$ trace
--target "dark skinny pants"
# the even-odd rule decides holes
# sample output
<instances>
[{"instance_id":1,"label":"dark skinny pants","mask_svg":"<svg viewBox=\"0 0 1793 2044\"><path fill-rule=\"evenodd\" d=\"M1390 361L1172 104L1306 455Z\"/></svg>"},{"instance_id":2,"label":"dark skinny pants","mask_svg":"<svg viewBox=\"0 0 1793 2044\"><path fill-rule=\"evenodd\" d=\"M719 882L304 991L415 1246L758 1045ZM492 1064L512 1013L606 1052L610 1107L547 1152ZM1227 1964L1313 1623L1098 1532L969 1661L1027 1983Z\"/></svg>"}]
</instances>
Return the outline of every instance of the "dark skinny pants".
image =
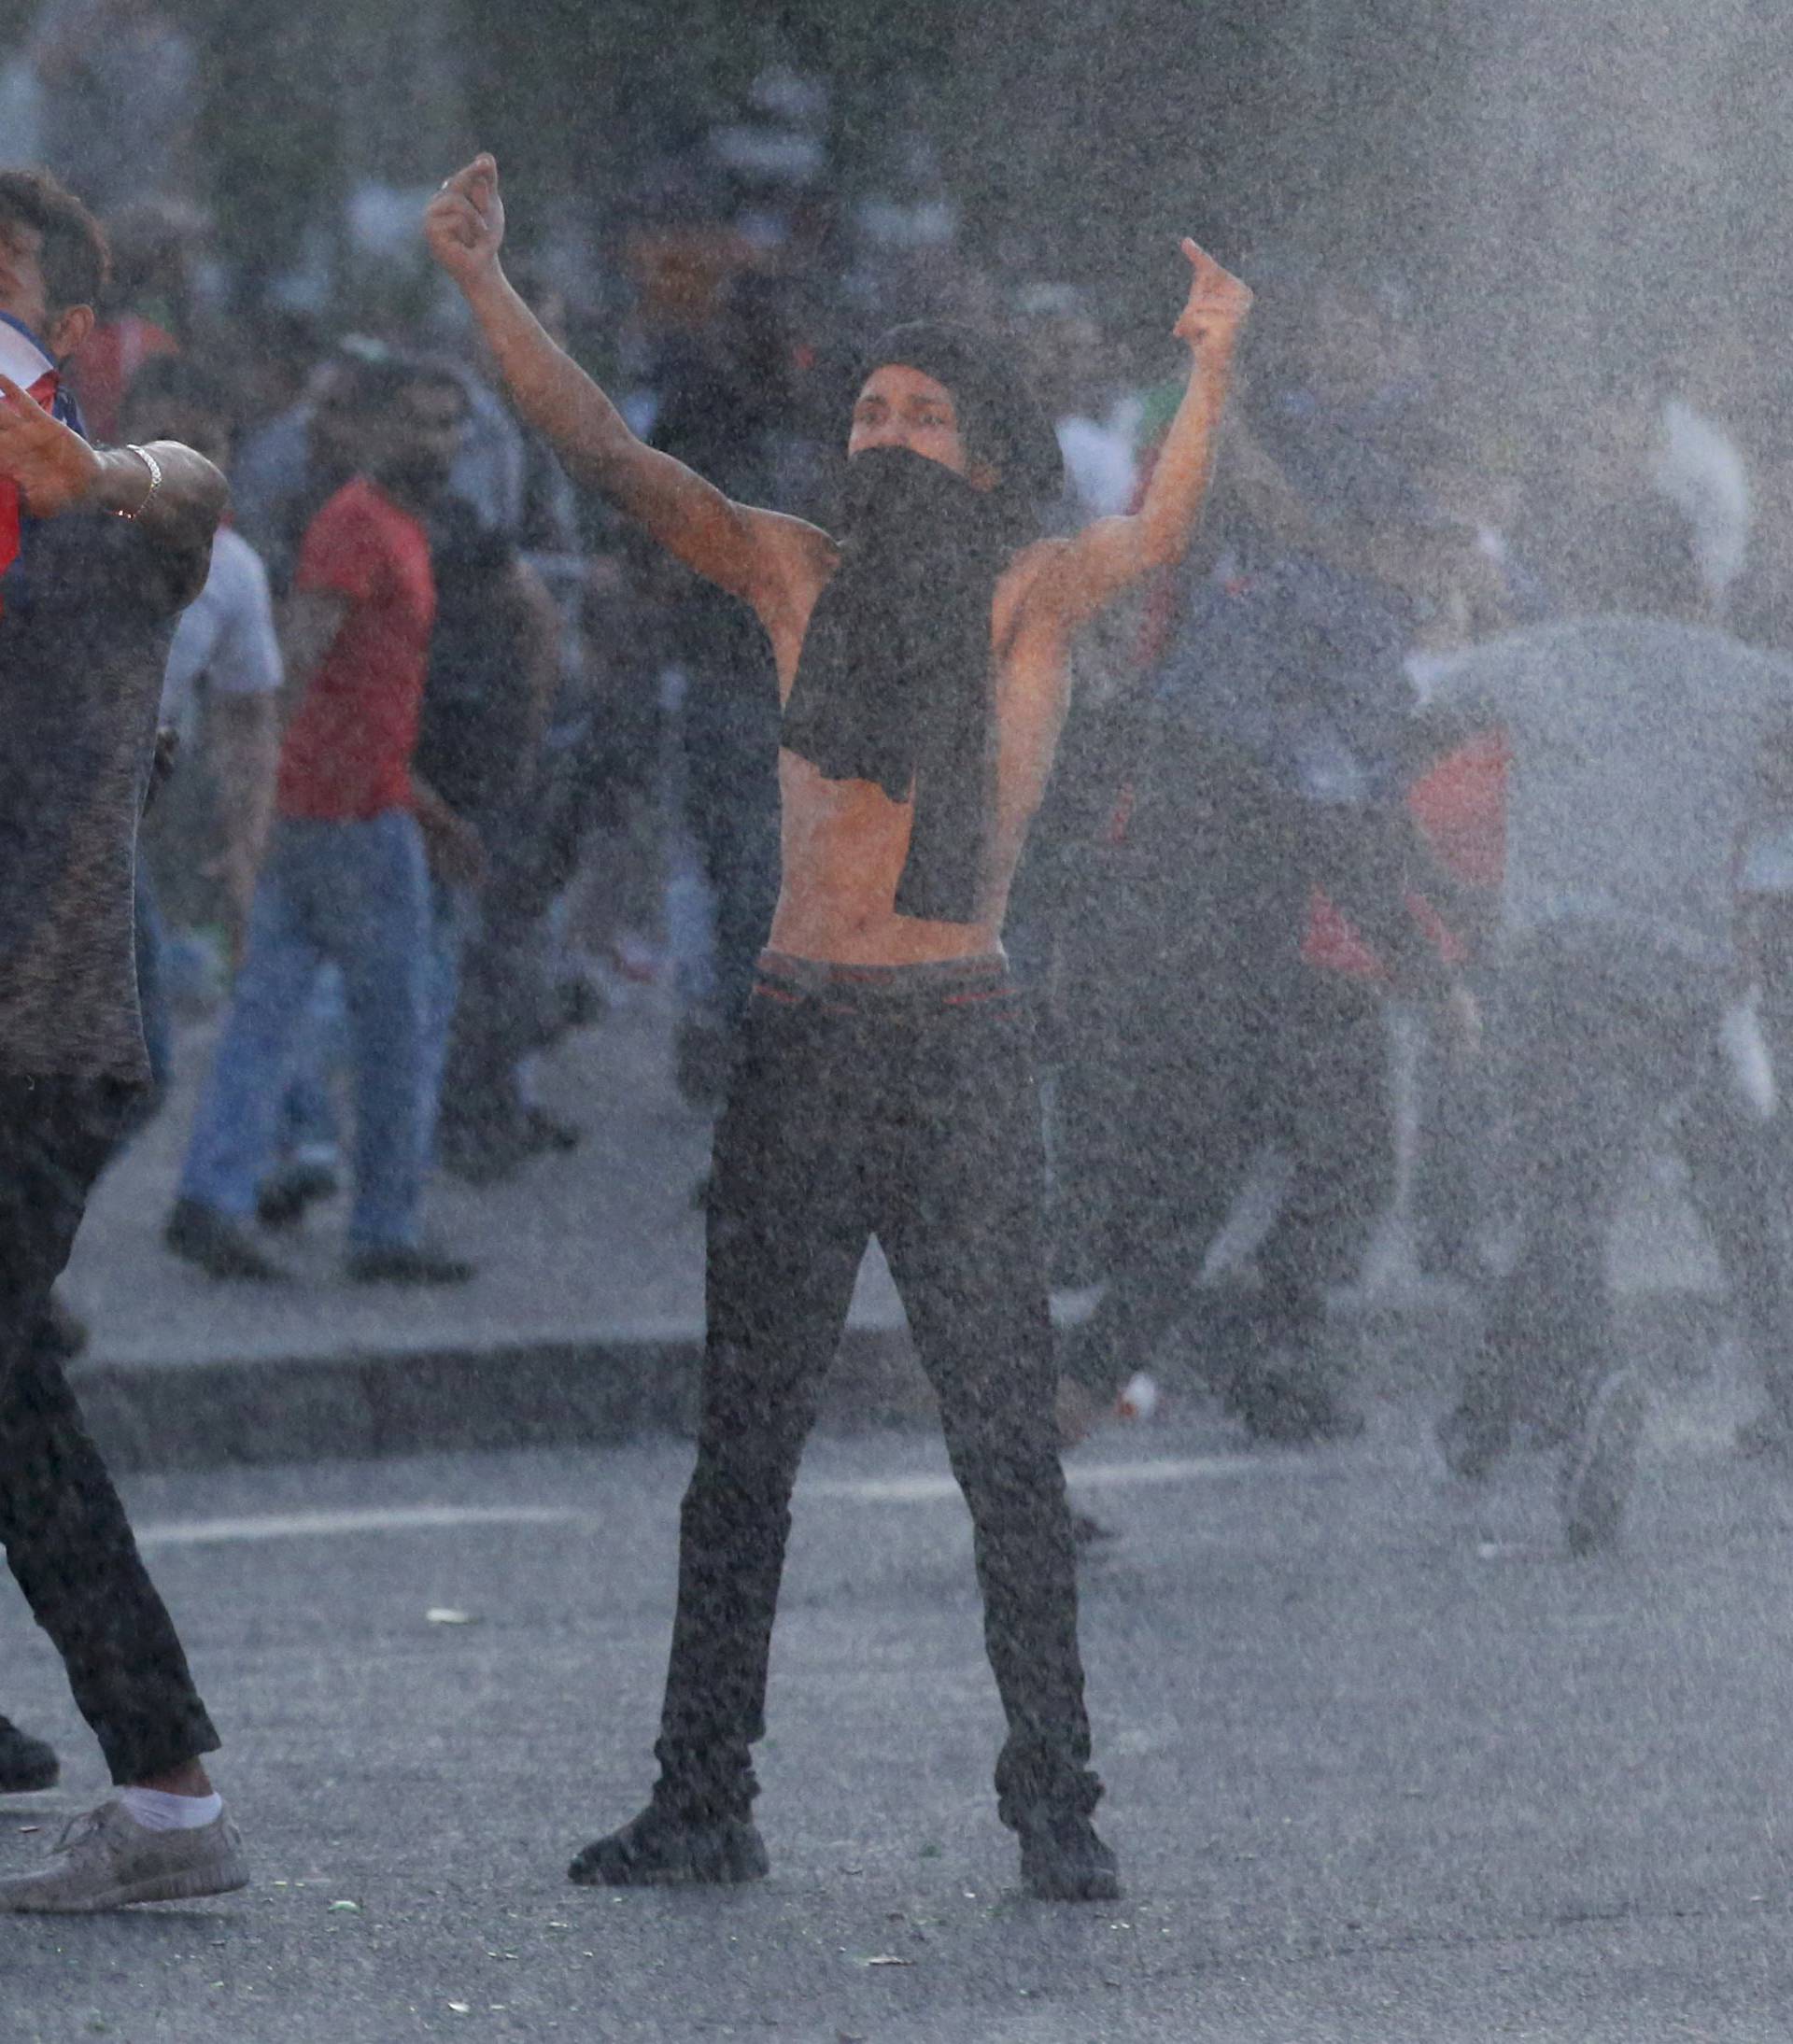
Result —
<instances>
[{"instance_id":1,"label":"dark skinny pants","mask_svg":"<svg viewBox=\"0 0 1793 2044\"><path fill-rule=\"evenodd\" d=\"M840 976L768 963L758 976L714 1152L708 1235L708 1331L697 1466L683 1505L679 1598L660 1740L660 1799L695 1813L745 1815L756 1790L749 1749L762 1735L769 1654L798 1461L869 1237L882 1243L940 1407L950 1460L971 1514L986 1644L1009 1727L995 1775L1002 1819L1012 1826L1030 1805L1091 1810L1097 1799L1079 1653L1073 1544L1053 1417L1054 1366L1041 1229L1043 1163L1029 1015L998 965L981 962Z\"/></svg>"},{"instance_id":2,"label":"dark skinny pants","mask_svg":"<svg viewBox=\"0 0 1793 2044\"><path fill-rule=\"evenodd\" d=\"M76 1702L93 1731L116 1783L156 1778L217 1747L219 1741L193 1685L168 1614L144 1569L122 1504L81 1417L59 1358L42 1335L50 1289L67 1262L90 1191L110 1153L141 1110L136 1091L112 1082L0 1077L0 1544L35 1619L63 1657Z\"/></svg>"}]
</instances>

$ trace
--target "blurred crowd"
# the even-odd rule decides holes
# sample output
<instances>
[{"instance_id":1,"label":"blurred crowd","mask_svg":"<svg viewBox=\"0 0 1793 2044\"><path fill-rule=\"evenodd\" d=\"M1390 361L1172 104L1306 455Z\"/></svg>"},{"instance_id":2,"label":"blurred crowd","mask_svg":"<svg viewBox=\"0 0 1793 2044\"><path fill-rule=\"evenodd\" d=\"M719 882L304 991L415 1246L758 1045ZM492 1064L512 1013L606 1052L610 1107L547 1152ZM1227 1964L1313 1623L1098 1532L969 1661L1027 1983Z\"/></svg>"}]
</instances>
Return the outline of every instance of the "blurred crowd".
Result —
<instances>
[{"instance_id":1,"label":"blurred crowd","mask_svg":"<svg viewBox=\"0 0 1793 2044\"><path fill-rule=\"evenodd\" d=\"M235 516L176 648L163 711L180 757L151 823L141 940L158 1066L167 1075L175 1011L233 998L168 1233L171 1246L223 1276L276 1273L279 1231L349 1181L370 1237L406 1240L422 1187L403 1157L488 1184L580 1139L538 1104L536 1063L640 982L662 984L676 1010L676 1079L694 1105L713 1106L777 887L778 692L767 645L746 610L652 555L515 418L445 297L421 289L407 315L233 296L194 201L192 54L150 0L55 0L32 43L35 151L107 218L115 265L101 323L74 379L95 438L181 438L228 469ZM1489 970L1512 896L1513 737L1456 683L1466 651L1623 613L1793 655L1793 466L1772 377L1706 326L1676 352L1602 373L1574 409L1502 418L1462 404L1399 279L1284 247L1244 261L1260 301L1198 544L1145 601L1090 635L1056 777L1014 896L1009 945L1049 1013L1057 1276L1107 1286L1071 1360L1098 1388L1142 1365L1167 1327L1200 1312L1214 1382L1254 1431L1287 1439L1350 1431L1353 1403L1317 1360L1326 1295L1358 1271L1399 1176L1392 1043L1417 1044L1411 1233L1424 1272L1464 1278L1502 1252L1489 1132L1513 1123L1519 1092L1497 1044L1462 1054L1477 1024L1432 997ZM1074 280L983 269L967 255L953 197L920 141L880 196L833 204L812 85L783 74L640 193L590 268L563 239L510 261L512 277L552 335L596 363L633 427L738 499L830 523L856 345L893 317L940 313L1009 335L1055 420L1070 481L1052 515L1065 530L1135 504L1181 385L1169 340L1116 330ZM1771 739L1750 765L1748 816L1721 847L1737 919L1698 1087L1717 1105L1686 1147L1701 1201L1763 1342L1786 1332L1758 1194L1786 1181L1772 1099L1774 1053L1793 1044L1793 751ZM403 583L420 571L433 590L421 731L413 758L430 883L400 915L332 914L390 849L305 831L362 814L370 673L404 634ZM1281 1160L1280 1193L1249 1289L1195 1283L1265 1152ZM1622 762L1647 813L1675 746L1632 744L1622 691L1585 743ZM1644 980L1676 947L1613 886L1588 912ZM255 926L271 843L305 917ZM472 1269L448 1245L380 1275L450 1283ZM131 105L128 160L112 163L95 105ZM421 570L377 510L389 499L428 536ZM427 1023L402 1038L383 1023L405 986ZM1658 706L1661 717L1723 717L1718 661L1711 705ZM1649 1111L1688 1131L1684 1086ZM352 1092L354 1163L338 1135ZM1585 1266L1550 1284L1597 1290Z\"/></svg>"}]
</instances>

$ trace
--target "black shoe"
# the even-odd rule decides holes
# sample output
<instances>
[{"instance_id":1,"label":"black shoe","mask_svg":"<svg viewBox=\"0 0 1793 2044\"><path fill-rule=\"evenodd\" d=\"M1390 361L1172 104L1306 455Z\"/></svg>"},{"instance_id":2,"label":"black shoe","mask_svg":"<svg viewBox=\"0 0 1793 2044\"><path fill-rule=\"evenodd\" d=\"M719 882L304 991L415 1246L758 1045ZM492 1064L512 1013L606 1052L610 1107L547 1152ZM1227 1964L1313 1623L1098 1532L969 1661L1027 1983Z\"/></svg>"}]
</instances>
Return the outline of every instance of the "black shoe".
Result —
<instances>
[{"instance_id":1,"label":"black shoe","mask_svg":"<svg viewBox=\"0 0 1793 2044\"><path fill-rule=\"evenodd\" d=\"M1647 1410L1645 1388L1635 1371L1624 1369L1609 1373L1596 1388L1577 1436L1567 1450L1562 1479L1561 1504L1568 1547L1572 1555L1583 1558L1614 1545L1635 1474Z\"/></svg>"},{"instance_id":2,"label":"black shoe","mask_svg":"<svg viewBox=\"0 0 1793 2044\"><path fill-rule=\"evenodd\" d=\"M653 1886L741 1883L767 1876L769 1857L757 1827L747 1818L688 1819L656 1801L623 1828L593 1842L578 1854L569 1868L569 1880L579 1885Z\"/></svg>"},{"instance_id":3,"label":"black shoe","mask_svg":"<svg viewBox=\"0 0 1793 2044\"><path fill-rule=\"evenodd\" d=\"M163 1231L164 1246L174 1254L200 1267L214 1278L260 1282L285 1282L290 1274L262 1252L245 1226L215 1209L190 1198L176 1199Z\"/></svg>"},{"instance_id":4,"label":"black shoe","mask_svg":"<svg viewBox=\"0 0 1793 2044\"><path fill-rule=\"evenodd\" d=\"M55 1786L61 1775L58 1756L48 1744L21 1732L7 1719L0 1718L0 1795L16 1795L44 1792Z\"/></svg>"},{"instance_id":5,"label":"black shoe","mask_svg":"<svg viewBox=\"0 0 1793 2044\"><path fill-rule=\"evenodd\" d=\"M459 1285L473 1280L477 1267L464 1260L417 1246L395 1246L352 1249L346 1260L345 1272L351 1282L421 1287Z\"/></svg>"},{"instance_id":6,"label":"black shoe","mask_svg":"<svg viewBox=\"0 0 1793 2044\"><path fill-rule=\"evenodd\" d=\"M1017 1823L1024 1881L1034 1896L1048 1901L1088 1902L1118 1899L1122 1892L1115 1854L1099 1839L1089 1817L1080 1811L1036 1811Z\"/></svg>"},{"instance_id":7,"label":"black shoe","mask_svg":"<svg viewBox=\"0 0 1793 2044\"><path fill-rule=\"evenodd\" d=\"M275 1167L261 1183L257 1198L257 1218L263 1226L274 1229L292 1228L302 1221L307 1208L315 1202L331 1197L339 1190L336 1173L325 1163L294 1162Z\"/></svg>"},{"instance_id":8,"label":"black shoe","mask_svg":"<svg viewBox=\"0 0 1793 2044\"><path fill-rule=\"evenodd\" d=\"M1361 1412L1344 1403L1323 1381L1306 1374L1273 1367L1252 1370L1235 1382L1226 1402L1255 1439L1282 1446L1349 1440L1363 1432L1366 1421Z\"/></svg>"}]
</instances>

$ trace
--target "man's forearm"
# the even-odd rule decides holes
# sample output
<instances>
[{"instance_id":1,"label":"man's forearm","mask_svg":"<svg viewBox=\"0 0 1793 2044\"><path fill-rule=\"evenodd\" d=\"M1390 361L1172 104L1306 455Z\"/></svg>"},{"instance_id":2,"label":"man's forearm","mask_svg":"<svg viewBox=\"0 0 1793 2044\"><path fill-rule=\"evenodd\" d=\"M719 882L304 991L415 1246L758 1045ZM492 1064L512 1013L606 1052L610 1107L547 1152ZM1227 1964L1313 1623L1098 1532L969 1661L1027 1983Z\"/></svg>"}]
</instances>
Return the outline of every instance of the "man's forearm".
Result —
<instances>
[{"instance_id":1,"label":"man's forearm","mask_svg":"<svg viewBox=\"0 0 1793 2044\"><path fill-rule=\"evenodd\" d=\"M1181 559L1186 550L1212 473L1216 444L1231 384L1235 336L1207 338L1193 351L1190 378L1182 400L1159 451L1137 516L1142 552L1149 565L1168 566Z\"/></svg>"},{"instance_id":2,"label":"man's forearm","mask_svg":"<svg viewBox=\"0 0 1793 2044\"><path fill-rule=\"evenodd\" d=\"M579 478L601 489L614 487L618 465L641 443L599 385L551 339L495 263L486 278L465 289L468 301L516 408L529 424L552 442L564 462Z\"/></svg>"},{"instance_id":3,"label":"man's forearm","mask_svg":"<svg viewBox=\"0 0 1793 2044\"><path fill-rule=\"evenodd\" d=\"M216 466L193 450L176 443L162 441L150 444L147 451L161 471L161 483L155 483L148 460L127 447L97 451L97 475L88 501L92 508L135 518L146 537L176 553L195 551L208 545L228 503L228 486Z\"/></svg>"}]
</instances>

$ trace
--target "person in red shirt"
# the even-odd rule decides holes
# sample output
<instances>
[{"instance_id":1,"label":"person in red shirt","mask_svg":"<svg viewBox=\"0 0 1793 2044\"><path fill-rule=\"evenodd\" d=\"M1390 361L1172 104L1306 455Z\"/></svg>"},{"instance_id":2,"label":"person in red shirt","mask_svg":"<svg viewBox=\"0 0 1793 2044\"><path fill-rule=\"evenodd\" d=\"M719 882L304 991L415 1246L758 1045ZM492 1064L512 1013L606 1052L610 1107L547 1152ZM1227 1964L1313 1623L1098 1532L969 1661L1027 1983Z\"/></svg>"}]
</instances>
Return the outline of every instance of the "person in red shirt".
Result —
<instances>
[{"instance_id":1,"label":"person in red shirt","mask_svg":"<svg viewBox=\"0 0 1793 2044\"><path fill-rule=\"evenodd\" d=\"M418 1213L429 1149L423 1073L430 940L430 864L450 882L477 881L480 842L410 770L437 600L425 519L445 492L465 419L465 396L452 373L395 359L366 366L358 383L368 468L322 506L304 537L288 621L289 684L299 702L283 741L276 790L276 820L250 917L247 955L197 1116L165 1241L171 1250L219 1277L263 1279L284 1275L250 1233L259 1186L272 1155L287 1057L317 969L331 961L343 974L354 1074L357 1177L346 1270L359 1282L448 1283L471 1277L472 1266L420 1245Z\"/></svg>"}]
</instances>

